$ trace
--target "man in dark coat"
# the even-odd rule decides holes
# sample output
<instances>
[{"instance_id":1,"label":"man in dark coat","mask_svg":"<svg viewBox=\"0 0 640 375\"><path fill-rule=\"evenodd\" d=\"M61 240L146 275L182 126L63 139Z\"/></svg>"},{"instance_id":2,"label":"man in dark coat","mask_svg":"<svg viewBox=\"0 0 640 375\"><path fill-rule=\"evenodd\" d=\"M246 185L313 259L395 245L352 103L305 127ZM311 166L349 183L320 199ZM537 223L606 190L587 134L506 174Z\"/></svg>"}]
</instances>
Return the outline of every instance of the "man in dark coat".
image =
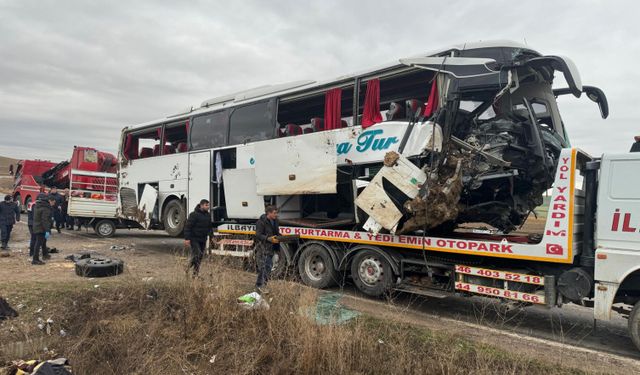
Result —
<instances>
[{"instance_id":1,"label":"man in dark coat","mask_svg":"<svg viewBox=\"0 0 640 375\"><path fill-rule=\"evenodd\" d=\"M42 257L45 261L50 258L45 244L46 238L50 232L53 224L52 219L52 212L53 208L56 204L56 198L48 195L45 199L40 199L33 205L33 231L36 240L34 250L32 264L37 265L45 264L39 258L40 251L42 251Z\"/></svg>"},{"instance_id":2,"label":"man in dark coat","mask_svg":"<svg viewBox=\"0 0 640 375\"><path fill-rule=\"evenodd\" d=\"M207 237L211 234L213 226L209 212L210 207L209 200L203 199L189 215L184 228L185 244L190 247L191 253L189 269L193 268L193 276L197 276L199 272L200 266L206 247Z\"/></svg>"},{"instance_id":3,"label":"man in dark coat","mask_svg":"<svg viewBox=\"0 0 640 375\"><path fill-rule=\"evenodd\" d=\"M64 202L64 196L58 192L56 187L52 187L49 196L53 198L55 202L52 213L54 219L57 232L60 233L63 225L63 217L61 209Z\"/></svg>"},{"instance_id":4,"label":"man in dark coat","mask_svg":"<svg viewBox=\"0 0 640 375\"><path fill-rule=\"evenodd\" d=\"M258 271L256 285L256 289L262 294L268 294L269 292L266 286L269 280L271 271L273 264L273 258L274 252L279 250L280 245L278 240L275 236L280 235L279 230L278 214L277 207L270 205L265 208L265 212L256 223L255 254Z\"/></svg>"},{"instance_id":5,"label":"man in dark coat","mask_svg":"<svg viewBox=\"0 0 640 375\"><path fill-rule=\"evenodd\" d=\"M6 195L3 200L0 204L0 240L1 244L0 249L4 250L8 249L8 244L10 237L11 232L16 221L20 221L20 210L17 204L15 203L10 195Z\"/></svg>"},{"instance_id":6,"label":"man in dark coat","mask_svg":"<svg viewBox=\"0 0 640 375\"><path fill-rule=\"evenodd\" d=\"M38 200L42 200L47 201L47 195L44 193L39 193L37 197L36 202L31 203L27 208L28 228L30 234L29 253L29 257L33 257L36 241L36 236L33 231L34 213L35 204ZM46 238L43 244L44 248L48 250L46 243Z\"/></svg>"},{"instance_id":7,"label":"man in dark coat","mask_svg":"<svg viewBox=\"0 0 640 375\"><path fill-rule=\"evenodd\" d=\"M635 136L634 138L634 142L631 147L630 152L640 152L640 136Z\"/></svg>"}]
</instances>

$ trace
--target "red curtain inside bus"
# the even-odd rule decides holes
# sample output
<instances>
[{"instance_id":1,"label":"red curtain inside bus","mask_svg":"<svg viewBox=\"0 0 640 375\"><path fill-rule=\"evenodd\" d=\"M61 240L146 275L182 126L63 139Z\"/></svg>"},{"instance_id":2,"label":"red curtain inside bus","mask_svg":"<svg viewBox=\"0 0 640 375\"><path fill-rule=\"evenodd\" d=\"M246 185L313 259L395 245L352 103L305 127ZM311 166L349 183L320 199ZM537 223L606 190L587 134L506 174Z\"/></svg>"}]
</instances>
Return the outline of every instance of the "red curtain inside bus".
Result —
<instances>
[{"instance_id":1,"label":"red curtain inside bus","mask_svg":"<svg viewBox=\"0 0 640 375\"><path fill-rule=\"evenodd\" d=\"M432 116L436 109L438 105L438 94L437 81L437 77L434 77L432 83L431 89L429 95L427 104L426 104L423 116L427 118Z\"/></svg>"},{"instance_id":2,"label":"red curtain inside bus","mask_svg":"<svg viewBox=\"0 0 640 375\"><path fill-rule=\"evenodd\" d=\"M335 88L327 91L325 95L325 106L324 129L326 130L337 129L341 127L341 96L342 90L339 88Z\"/></svg>"},{"instance_id":3,"label":"red curtain inside bus","mask_svg":"<svg viewBox=\"0 0 640 375\"><path fill-rule=\"evenodd\" d=\"M138 153L138 139L134 138L132 134L127 134L125 141L124 154L125 155L127 159L134 159L138 158L137 151Z\"/></svg>"},{"instance_id":4,"label":"red curtain inside bus","mask_svg":"<svg viewBox=\"0 0 640 375\"><path fill-rule=\"evenodd\" d=\"M366 128L376 123L382 122L382 117L380 111L380 84L379 79L373 79L367 82L367 86L362 119L362 129Z\"/></svg>"}]
</instances>

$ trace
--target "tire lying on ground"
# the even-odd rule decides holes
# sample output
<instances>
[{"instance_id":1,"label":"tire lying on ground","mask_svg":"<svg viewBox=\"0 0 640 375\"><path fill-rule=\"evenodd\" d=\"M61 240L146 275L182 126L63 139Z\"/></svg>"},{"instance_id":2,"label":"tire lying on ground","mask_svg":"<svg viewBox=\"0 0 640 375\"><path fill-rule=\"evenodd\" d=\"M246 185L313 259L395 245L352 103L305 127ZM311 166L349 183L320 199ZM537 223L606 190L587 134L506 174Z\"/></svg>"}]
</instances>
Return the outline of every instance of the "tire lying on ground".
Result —
<instances>
[{"instance_id":1,"label":"tire lying on ground","mask_svg":"<svg viewBox=\"0 0 640 375\"><path fill-rule=\"evenodd\" d=\"M103 257L94 257L92 258L81 259L76 262L75 268L76 275L84 277L103 277L114 276L122 273L124 269L124 262L119 259Z\"/></svg>"}]
</instances>

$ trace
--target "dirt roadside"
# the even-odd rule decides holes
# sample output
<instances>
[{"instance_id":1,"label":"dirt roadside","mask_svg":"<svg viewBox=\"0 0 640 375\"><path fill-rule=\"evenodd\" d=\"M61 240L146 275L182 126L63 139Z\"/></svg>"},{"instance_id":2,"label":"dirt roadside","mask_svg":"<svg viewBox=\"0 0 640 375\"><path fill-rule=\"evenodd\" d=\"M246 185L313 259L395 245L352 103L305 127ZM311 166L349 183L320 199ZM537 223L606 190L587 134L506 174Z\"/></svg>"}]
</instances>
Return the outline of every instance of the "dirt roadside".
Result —
<instances>
[{"instance_id":1,"label":"dirt roadside","mask_svg":"<svg viewBox=\"0 0 640 375\"><path fill-rule=\"evenodd\" d=\"M23 215L23 222L16 225L11 243L12 257L0 259L0 296L12 296L23 286L28 287L44 283L78 283L89 286L119 282L119 278L87 279L75 276L73 263L63 259L67 255L81 251L87 251L120 258L126 262L126 272L129 277L163 279L169 279L181 276L187 259L183 255L183 244L181 240L169 237L162 232L122 231L113 239L99 239L92 232L64 231L60 234L54 232L48 246L61 250L44 266L31 266L27 257L29 236ZM383 320L387 319L423 327L435 331L454 333L471 340L492 345L502 349L549 362L578 368L588 372L611 373L640 373L640 360L610 353L607 341L603 339L600 349L580 347L557 340L550 340L525 334L509 327L508 322L503 330L491 325L478 324L460 319L459 310L470 309L470 305L458 305L454 308L441 310L431 308L426 310L415 303L415 299L405 300L401 298L390 302L357 297L352 288L347 287L341 300L344 305ZM237 279L251 288L254 275L244 272L236 272ZM446 305L454 301L427 301L426 306ZM205 279L213 266L207 263L202 266ZM24 289L20 294L25 295Z\"/></svg>"}]
</instances>

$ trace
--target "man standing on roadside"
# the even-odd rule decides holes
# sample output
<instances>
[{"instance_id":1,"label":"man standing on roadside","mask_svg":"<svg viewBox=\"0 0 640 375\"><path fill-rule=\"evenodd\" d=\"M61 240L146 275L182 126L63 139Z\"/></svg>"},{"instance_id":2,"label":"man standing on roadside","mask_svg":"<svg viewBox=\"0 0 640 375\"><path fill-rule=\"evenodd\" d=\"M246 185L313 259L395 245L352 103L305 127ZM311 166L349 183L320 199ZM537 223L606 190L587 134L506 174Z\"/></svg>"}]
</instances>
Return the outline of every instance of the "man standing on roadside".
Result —
<instances>
[{"instance_id":1,"label":"man standing on roadside","mask_svg":"<svg viewBox=\"0 0 640 375\"><path fill-rule=\"evenodd\" d=\"M61 209L61 207L64 201L64 197L58 192L56 187L52 187L49 196L53 198L56 204L53 207L53 212L52 212L57 232L59 233L61 232L61 228L63 224L63 219Z\"/></svg>"},{"instance_id":2,"label":"man standing on roadside","mask_svg":"<svg viewBox=\"0 0 640 375\"><path fill-rule=\"evenodd\" d=\"M256 223L256 236L255 254L258 271L256 286L257 291L261 294L268 294L269 292L266 286L269 280L271 271L273 264L273 258L274 252L279 250L280 245L278 240L275 236L280 235L279 231L278 212L276 206L270 205L265 208L265 212Z\"/></svg>"},{"instance_id":3,"label":"man standing on roadside","mask_svg":"<svg viewBox=\"0 0 640 375\"><path fill-rule=\"evenodd\" d=\"M0 204L0 240L1 244L0 249L4 250L8 250L8 243L10 239L11 232L16 221L20 221L20 210L17 204L12 199L11 195L6 195L3 200Z\"/></svg>"},{"instance_id":4,"label":"man standing on roadside","mask_svg":"<svg viewBox=\"0 0 640 375\"><path fill-rule=\"evenodd\" d=\"M52 219L52 211L56 203L55 197L47 196L40 199L33 205L33 232L35 236L35 243L32 264L35 265L40 265L45 264L39 258L40 251L42 251L42 258L45 260L51 258L46 247L46 239L50 233L53 224Z\"/></svg>"},{"instance_id":5,"label":"man standing on roadside","mask_svg":"<svg viewBox=\"0 0 640 375\"><path fill-rule=\"evenodd\" d=\"M209 212L210 204L208 200L202 199L200 202L189 215L184 228L185 244L191 249L189 269L193 268L193 277L197 276L199 272L200 266L206 247L207 238L211 233L213 227Z\"/></svg>"}]
</instances>

